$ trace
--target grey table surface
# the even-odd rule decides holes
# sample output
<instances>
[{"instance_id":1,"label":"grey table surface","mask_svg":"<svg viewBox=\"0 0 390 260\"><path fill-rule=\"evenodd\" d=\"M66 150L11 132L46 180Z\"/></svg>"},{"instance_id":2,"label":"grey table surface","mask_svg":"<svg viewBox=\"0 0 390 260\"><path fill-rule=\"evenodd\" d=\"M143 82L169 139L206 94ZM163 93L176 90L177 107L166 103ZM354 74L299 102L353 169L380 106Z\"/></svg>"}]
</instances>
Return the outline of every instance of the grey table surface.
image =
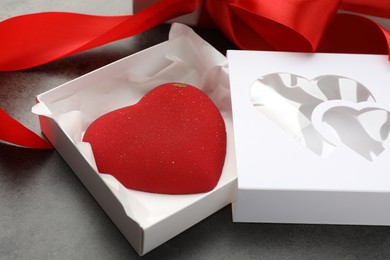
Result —
<instances>
[{"instance_id":1,"label":"grey table surface","mask_svg":"<svg viewBox=\"0 0 390 260\"><path fill-rule=\"evenodd\" d=\"M139 259L137 254L56 151L31 150L0 144L0 259ZM229 205L144 256L143 259L390 259L390 227L368 226L281 224L261 224L233 223ZM35 102L34 96L116 60L168 39L169 26L165 23L139 35L28 70L13 72L0 72L0 106L35 132L40 133L38 119L30 111ZM92 10L96 14L123 14L132 8L127 1L119 0L112 1L98 0L93 4L87 1L58 1L38 0L33 2L25 0L2 0L0 11L0 20L16 15L30 12L58 10L88 12ZM236 48L218 31L195 28L197 32L223 53L230 48Z\"/></svg>"}]
</instances>

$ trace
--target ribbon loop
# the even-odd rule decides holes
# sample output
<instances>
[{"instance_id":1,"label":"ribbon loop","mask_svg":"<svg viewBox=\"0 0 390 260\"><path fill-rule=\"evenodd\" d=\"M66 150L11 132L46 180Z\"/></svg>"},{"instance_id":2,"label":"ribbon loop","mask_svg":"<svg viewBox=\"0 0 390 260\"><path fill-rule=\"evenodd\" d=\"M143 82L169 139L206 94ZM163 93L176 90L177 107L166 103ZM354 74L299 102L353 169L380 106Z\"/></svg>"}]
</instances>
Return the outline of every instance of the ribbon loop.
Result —
<instances>
[{"instance_id":1,"label":"ribbon loop","mask_svg":"<svg viewBox=\"0 0 390 260\"><path fill-rule=\"evenodd\" d=\"M383 1L375 1L369 3L361 0L349 0L342 2L338 0L320 0L316 1L298 0L276 0L268 1L246 0L225 1L221 0L210 0L205 2L203 18L205 17L223 31L227 37L239 47L244 49L313 52L318 51L360 53L379 53L383 54L388 52L390 33L381 26L366 18L356 15L342 15L337 13L341 5L344 10L355 11L361 11L370 4L370 14L390 17L390 5L383 9Z\"/></svg>"}]
</instances>

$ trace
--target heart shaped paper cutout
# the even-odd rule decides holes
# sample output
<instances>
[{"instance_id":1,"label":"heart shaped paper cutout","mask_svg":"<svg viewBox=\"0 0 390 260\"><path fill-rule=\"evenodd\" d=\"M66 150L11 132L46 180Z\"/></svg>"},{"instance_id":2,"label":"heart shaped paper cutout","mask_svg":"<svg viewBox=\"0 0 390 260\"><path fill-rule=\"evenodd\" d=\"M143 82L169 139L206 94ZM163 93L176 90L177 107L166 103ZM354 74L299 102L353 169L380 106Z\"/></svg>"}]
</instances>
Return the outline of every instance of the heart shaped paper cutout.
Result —
<instances>
[{"instance_id":1,"label":"heart shaped paper cutout","mask_svg":"<svg viewBox=\"0 0 390 260\"><path fill-rule=\"evenodd\" d=\"M321 103L313 113L313 123L314 127L320 134L324 138L338 147L340 143L345 145L366 159L372 161L384 151L388 145L388 138L390 130L390 112L384 108L378 106L374 106L375 104L365 102L359 103L353 103L340 100L335 100Z\"/></svg>"},{"instance_id":2,"label":"heart shaped paper cutout","mask_svg":"<svg viewBox=\"0 0 390 260\"><path fill-rule=\"evenodd\" d=\"M108 113L95 120L88 128L82 140L89 143L90 142L99 172L112 175L127 188L148 192L168 194L186 194L206 192L212 190L216 185L221 175L226 153L226 131L223 118L215 104L200 90L192 86L181 83L168 83L157 87L146 94L137 104L119 109Z\"/></svg>"},{"instance_id":3,"label":"heart shaped paper cutout","mask_svg":"<svg viewBox=\"0 0 390 260\"><path fill-rule=\"evenodd\" d=\"M286 132L319 156L326 156L330 154L335 147L334 143L330 142L321 135L313 125L312 120L312 115L316 107L331 100L342 100L357 104L363 102L371 102L375 103L375 98L367 88L362 84L352 79L341 76L333 75L325 75L317 77L312 80L307 79L301 76L289 73L273 73L261 77L252 84L250 92L250 98L254 107L264 115L274 122Z\"/></svg>"}]
</instances>

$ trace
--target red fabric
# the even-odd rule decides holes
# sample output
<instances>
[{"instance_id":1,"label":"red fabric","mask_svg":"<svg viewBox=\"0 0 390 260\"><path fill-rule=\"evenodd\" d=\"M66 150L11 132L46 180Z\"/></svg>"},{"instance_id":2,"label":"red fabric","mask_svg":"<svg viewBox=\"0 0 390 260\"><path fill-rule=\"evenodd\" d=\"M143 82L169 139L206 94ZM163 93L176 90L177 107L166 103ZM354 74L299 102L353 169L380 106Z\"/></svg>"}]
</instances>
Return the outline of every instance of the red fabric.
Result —
<instances>
[{"instance_id":1,"label":"red fabric","mask_svg":"<svg viewBox=\"0 0 390 260\"><path fill-rule=\"evenodd\" d=\"M368 19L355 15L338 14L337 12L341 7L345 10L386 17L390 17L390 7L380 1L363 1L349 0L342 2L338 0L271 0L267 1L251 0L237 0L233 1L217 0L210 0L205 2L203 16L217 25L233 43L242 49L267 50L312 52L316 51L327 52L372 53L387 53L390 42L390 33L379 25ZM201 21L201 26L206 23Z\"/></svg>"},{"instance_id":2,"label":"red fabric","mask_svg":"<svg viewBox=\"0 0 390 260\"><path fill-rule=\"evenodd\" d=\"M359 13L375 16L386 18L390 18L390 4L388 1L384 0L345 0L342 2L341 9L342 9Z\"/></svg>"},{"instance_id":3,"label":"red fabric","mask_svg":"<svg viewBox=\"0 0 390 260\"><path fill-rule=\"evenodd\" d=\"M326 0L306 1L308 0L275 0L269 1L247 0L228 1L218 0L211 0L206 2L204 6L205 12L209 13L217 25L228 37L242 49L255 49L259 50L270 49L290 51L314 51L317 47L325 30L338 8L339 0L330 1Z\"/></svg>"},{"instance_id":4,"label":"red fabric","mask_svg":"<svg viewBox=\"0 0 390 260\"><path fill-rule=\"evenodd\" d=\"M172 0L162 0L157 3L143 10L135 15L123 16L96 16L73 13L55 12L38 13L19 16L8 19L0 23L0 35L7 35L0 40L0 71L8 71L25 69L36 66L73 54L117 40L132 36L142 32L165 21L185 13L193 12L199 4L200 0L194 1Z\"/></svg>"},{"instance_id":5,"label":"red fabric","mask_svg":"<svg viewBox=\"0 0 390 260\"><path fill-rule=\"evenodd\" d=\"M374 22L361 16L345 14L338 14L330 23L317 50L319 52L351 53L383 54L388 53L388 44L390 41L389 34L386 30L379 26Z\"/></svg>"},{"instance_id":6,"label":"red fabric","mask_svg":"<svg viewBox=\"0 0 390 260\"><path fill-rule=\"evenodd\" d=\"M244 49L285 51L367 53L383 54L389 52L390 32L371 20L355 15L337 14L338 10L342 10L377 16L386 18L390 18L390 6L387 1L379 0L222 0L205 0L199 25L210 25L215 26L224 32L226 36L240 48ZM40 65L57 59L140 33L167 20L196 10L202 1L174 0L162 0L134 15L124 16L98 16L58 12L41 13L18 16L0 22L0 35L6 36L0 40L0 71L8 71L25 69ZM3 133L7 131L9 136L15 131L8 126L3 124L0 128ZM15 144L22 145L16 138Z\"/></svg>"},{"instance_id":7,"label":"red fabric","mask_svg":"<svg viewBox=\"0 0 390 260\"><path fill-rule=\"evenodd\" d=\"M0 140L8 143L15 144L28 148L45 149L51 149L52 147L50 144L31 131L7 114L4 110L0 108Z\"/></svg>"}]
</instances>

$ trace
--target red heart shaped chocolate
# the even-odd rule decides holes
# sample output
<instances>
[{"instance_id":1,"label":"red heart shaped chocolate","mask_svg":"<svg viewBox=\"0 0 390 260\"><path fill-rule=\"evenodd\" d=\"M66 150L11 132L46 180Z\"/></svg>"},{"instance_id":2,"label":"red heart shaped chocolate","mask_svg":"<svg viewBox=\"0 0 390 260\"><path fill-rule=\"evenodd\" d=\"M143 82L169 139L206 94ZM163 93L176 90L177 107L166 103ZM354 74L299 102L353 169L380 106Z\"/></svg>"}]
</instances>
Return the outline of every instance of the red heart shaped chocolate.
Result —
<instances>
[{"instance_id":1,"label":"red heart shaped chocolate","mask_svg":"<svg viewBox=\"0 0 390 260\"><path fill-rule=\"evenodd\" d=\"M226 131L224 121L218 109L208 96L195 87L181 83L168 83L155 88L145 95L137 104L112 111L95 120L88 128L82 141L90 142L99 172L112 175L127 188L148 192L170 194L186 194L206 192L212 190L216 185L221 175L226 153Z\"/></svg>"}]
</instances>

